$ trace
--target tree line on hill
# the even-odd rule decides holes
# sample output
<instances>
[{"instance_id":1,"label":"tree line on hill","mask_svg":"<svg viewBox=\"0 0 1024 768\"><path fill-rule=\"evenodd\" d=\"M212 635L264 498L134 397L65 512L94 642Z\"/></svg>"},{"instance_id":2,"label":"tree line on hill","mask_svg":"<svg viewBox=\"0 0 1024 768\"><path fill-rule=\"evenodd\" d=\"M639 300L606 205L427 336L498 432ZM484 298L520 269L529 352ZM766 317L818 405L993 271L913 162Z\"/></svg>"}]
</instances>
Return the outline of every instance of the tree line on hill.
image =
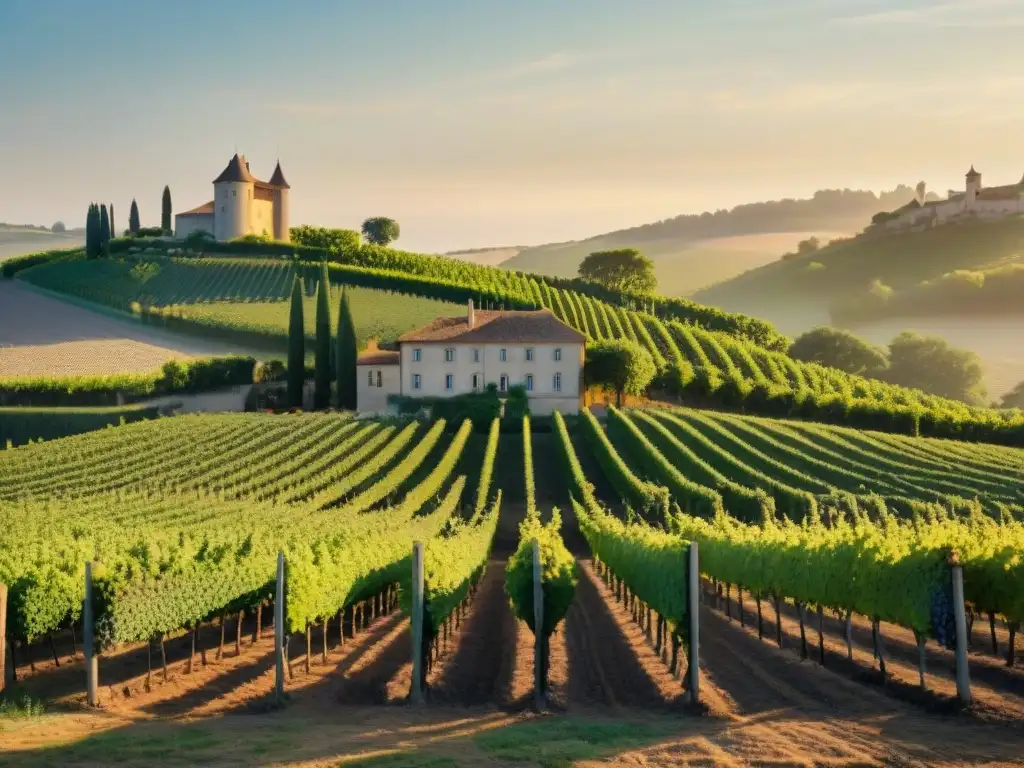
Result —
<instances>
[{"instance_id":1,"label":"tree line on hill","mask_svg":"<svg viewBox=\"0 0 1024 768\"><path fill-rule=\"evenodd\" d=\"M819 190L809 199L787 199L744 204L727 209L682 215L656 222L601 235L607 239L625 242L670 239L697 240L724 236L831 228L845 229L858 222L866 222L881 209L897 208L914 199L917 193L913 187L901 184L894 189L877 194L872 191L841 189Z\"/></svg>"},{"instance_id":2,"label":"tree line on hill","mask_svg":"<svg viewBox=\"0 0 1024 768\"><path fill-rule=\"evenodd\" d=\"M92 259L110 255L110 241L117 237L114 216L114 204L101 204L91 203L88 207L85 230L86 240L85 249L87 258ZM162 196L161 228L142 228L137 201L133 198L131 203L127 228L123 235L130 237L157 237L170 235L172 231L171 221L172 211L170 188L165 186ZM59 223L63 231L64 223Z\"/></svg>"},{"instance_id":3,"label":"tree line on hill","mask_svg":"<svg viewBox=\"0 0 1024 768\"><path fill-rule=\"evenodd\" d=\"M887 347L875 346L847 331L829 327L819 327L807 332L795 340L789 351L790 356L798 360L817 363L856 375L879 380L979 406L987 405L983 368L979 356L974 352L953 347L941 337L923 336L907 331L898 334Z\"/></svg>"}]
</instances>

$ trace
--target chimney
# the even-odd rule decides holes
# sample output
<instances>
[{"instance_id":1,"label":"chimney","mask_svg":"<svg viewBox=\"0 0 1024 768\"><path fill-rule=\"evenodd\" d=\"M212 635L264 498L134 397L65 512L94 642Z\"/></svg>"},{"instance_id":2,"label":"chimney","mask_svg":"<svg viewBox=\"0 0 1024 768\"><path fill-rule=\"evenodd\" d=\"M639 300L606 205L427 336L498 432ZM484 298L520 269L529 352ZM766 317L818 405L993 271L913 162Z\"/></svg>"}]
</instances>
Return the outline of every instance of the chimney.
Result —
<instances>
[{"instance_id":1,"label":"chimney","mask_svg":"<svg viewBox=\"0 0 1024 768\"><path fill-rule=\"evenodd\" d=\"M468 308L467 313L468 325L471 329L475 327L475 314L473 300L469 298L468 303Z\"/></svg>"}]
</instances>

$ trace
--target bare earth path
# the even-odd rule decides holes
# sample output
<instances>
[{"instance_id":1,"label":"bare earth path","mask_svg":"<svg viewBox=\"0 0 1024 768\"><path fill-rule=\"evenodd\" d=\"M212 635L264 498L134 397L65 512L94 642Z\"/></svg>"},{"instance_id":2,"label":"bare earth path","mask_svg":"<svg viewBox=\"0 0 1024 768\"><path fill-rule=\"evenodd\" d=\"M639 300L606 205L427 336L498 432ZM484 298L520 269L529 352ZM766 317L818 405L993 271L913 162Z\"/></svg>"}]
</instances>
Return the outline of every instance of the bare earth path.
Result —
<instances>
[{"instance_id":1,"label":"bare earth path","mask_svg":"<svg viewBox=\"0 0 1024 768\"><path fill-rule=\"evenodd\" d=\"M332 765L383 766L614 765L618 766L747 765L1020 765L1020 730L963 717L932 714L765 643L708 607L702 609L702 699L708 711L700 716L680 705L680 682L667 671L643 633L583 559L577 603L552 642L553 715L539 718L515 706L529 694L532 639L523 626L517 629L500 592L503 561L492 561L469 613L431 674L431 702L418 710L402 703L408 684L408 622L398 613L380 617L342 647L332 647L327 664L320 663L320 633L313 633L314 666L305 674L300 637L292 640L291 702L284 712L263 712L272 682L269 640L253 646L244 641L238 657L230 643L224 657L188 675L177 647L169 684L156 675L151 693L143 690L138 676L107 692L104 711L94 714L75 710L0 726L0 765Z\"/></svg>"},{"instance_id":2,"label":"bare earth path","mask_svg":"<svg viewBox=\"0 0 1024 768\"><path fill-rule=\"evenodd\" d=\"M154 370L169 360L237 354L253 354L250 350L229 343L174 334L125 319L120 319L37 293L17 280L0 279L0 376L45 375L96 375Z\"/></svg>"}]
</instances>

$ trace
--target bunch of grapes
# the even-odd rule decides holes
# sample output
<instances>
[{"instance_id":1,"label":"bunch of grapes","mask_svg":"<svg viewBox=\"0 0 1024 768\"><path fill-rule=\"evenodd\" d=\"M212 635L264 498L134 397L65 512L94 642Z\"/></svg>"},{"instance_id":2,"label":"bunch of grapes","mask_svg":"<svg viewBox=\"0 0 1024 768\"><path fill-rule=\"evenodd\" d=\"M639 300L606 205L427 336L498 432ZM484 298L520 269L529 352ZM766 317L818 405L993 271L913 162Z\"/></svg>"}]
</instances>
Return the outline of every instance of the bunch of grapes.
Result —
<instances>
[{"instance_id":1,"label":"bunch of grapes","mask_svg":"<svg viewBox=\"0 0 1024 768\"><path fill-rule=\"evenodd\" d=\"M952 583L933 590L931 597L931 616L932 634L942 646L948 649L955 649L956 633L955 618L953 607Z\"/></svg>"}]
</instances>

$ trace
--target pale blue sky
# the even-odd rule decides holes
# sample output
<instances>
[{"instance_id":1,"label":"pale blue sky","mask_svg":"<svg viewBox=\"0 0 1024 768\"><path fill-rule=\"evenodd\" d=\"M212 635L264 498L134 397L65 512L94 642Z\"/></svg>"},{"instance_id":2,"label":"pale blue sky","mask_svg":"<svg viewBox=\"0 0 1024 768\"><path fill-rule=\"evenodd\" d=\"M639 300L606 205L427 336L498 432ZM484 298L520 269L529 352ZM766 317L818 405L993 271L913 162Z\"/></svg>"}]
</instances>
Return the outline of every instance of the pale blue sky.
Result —
<instances>
[{"instance_id":1,"label":"pale blue sky","mask_svg":"<svg viewBox=\"0 0 1024 768\"><path fill-rule=\"evenodd\" d=\"M169 183L177 211L211 199L211 183L236 148L247 154L257 175L268 178L278 154L292 188L292 222L355 227L368 215L392 215L403 224L403 247L426 250L571 239L670 216L768 198L808 195L820 187L883 188L924 179L936 190L962 186L964 171L974 162L989 184L1015 182L1024 172L1024 0L296 0L290 1L0 0L0 221L78 224L90 200L113 201L123 227L131 197L138 198L144 223L156 223L162 186Z\"/></svg>"}]
</instances>

